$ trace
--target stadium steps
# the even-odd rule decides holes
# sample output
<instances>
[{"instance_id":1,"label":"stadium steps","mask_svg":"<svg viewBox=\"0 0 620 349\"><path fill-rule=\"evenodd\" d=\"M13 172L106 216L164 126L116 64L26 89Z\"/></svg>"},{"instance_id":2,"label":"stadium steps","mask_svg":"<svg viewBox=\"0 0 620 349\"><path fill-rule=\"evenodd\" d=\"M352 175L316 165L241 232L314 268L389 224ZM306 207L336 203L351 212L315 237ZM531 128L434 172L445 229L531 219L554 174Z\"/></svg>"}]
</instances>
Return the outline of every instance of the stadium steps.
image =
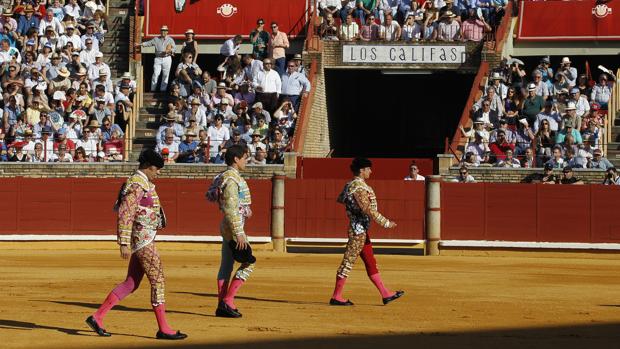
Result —
<instances>
[{"instance_id":1,"label":"stadium steps","mask_svg":"<svg viewBox=\"0 0 620 349\"><path fill-rule=\"evenodd\" d=\"M161 124L161 116L165 114L167 109L166 104L167 97L165 93L144 92L143 98L144 106L140 109L136 123L135 137L133 140L133 150L130 156L130 160L136 160L143 149L148 148L154 148L156 145L155 137L158 129Z\"/></svg>"},{"instance_id":2,"label":"stadium steps","mask_svg":"<svg viewBox=\"0 0 620 349\"><path fill-rule=\"evenodd\" d=\"M106 60L112 71L112 78L115 80L126 71L129 71L129 61L128 57L129 53L129 22L130 16L133 12L133 2L129 0L108 0L109 12L107 20L108 28L108 32L106 33L104 42L100 45L100 50L104 53Z\"/></svg>"}]
</instances>

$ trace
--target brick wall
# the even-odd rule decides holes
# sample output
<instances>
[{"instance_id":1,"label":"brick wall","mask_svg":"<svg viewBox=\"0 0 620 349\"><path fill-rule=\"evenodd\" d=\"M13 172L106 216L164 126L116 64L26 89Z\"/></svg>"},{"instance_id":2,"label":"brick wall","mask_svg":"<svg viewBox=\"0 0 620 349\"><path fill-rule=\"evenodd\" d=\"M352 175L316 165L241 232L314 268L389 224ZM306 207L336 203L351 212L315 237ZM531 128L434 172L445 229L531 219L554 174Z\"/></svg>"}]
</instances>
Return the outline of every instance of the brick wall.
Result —
<instances>
[{"instance_id":1,"label":"brick wall","mask_svg":"<svg viewBox=\"0 0 620 349\"><path fill-rule=\"evenodd\" d=\"M74 177L109 178L128 177L137 167L138 163L115 163L93 164L76 163L62 164L18 163L9 163L5 162L0 164L0 177L58 178ZM212 178L227 167L223 165L179 164L172 164L165 166L162 170L161 178ZM257 179L265 179L272 178L275 173L285 172L285 165L267 165L265 166L247 166L243 177ZM286 176L295 177L295 166L287 169Z\"/></svg>"},{"instance_id":2,"label":"brick wall","mask_svg":"<svg viewBox=\"0 0 620 349\"><path fill-rule=\"evenodd\" d=\"M533 173L542 173L542 169L521 168L513 169L507 169L491 167L479 167L475 168L469 168L469 173L479 182L509 182L518 183L526 176ZM586 183L596 184L602 182L605 176L605 171L601 170L579 169L574 169L574 175L580 178ZM459 167L452 167L447 171L443 170L441 174L443 177L444 181L450 181L456 178L459 173ZM561 176L561 170L555 170L554 172L557 176Z\"/></svg>"},{"instance_id":3,"label":"brick wall","mask_svg":"<svg viewBox=\"0 0 620 349\"><path fill-rule=\"evenodd\" d=\"M325 78L323 69L318 71L313 88L315 90L314 101L309 114L310 119L308 122L305 138L305 143L302 156L306 157L326 157L330 150L330 139L328 117L327 104L325 88Z\"/></svg>"}]
</instances>

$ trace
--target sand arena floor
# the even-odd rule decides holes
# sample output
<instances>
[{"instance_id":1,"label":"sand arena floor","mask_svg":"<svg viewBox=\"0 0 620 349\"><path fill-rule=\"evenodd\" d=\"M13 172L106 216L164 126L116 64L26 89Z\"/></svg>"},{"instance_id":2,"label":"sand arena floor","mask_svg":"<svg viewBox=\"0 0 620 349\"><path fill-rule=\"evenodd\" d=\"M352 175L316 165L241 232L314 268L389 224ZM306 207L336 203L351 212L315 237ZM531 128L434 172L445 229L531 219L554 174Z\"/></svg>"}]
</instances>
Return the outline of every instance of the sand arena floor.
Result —
<instances>
[{"instance_id":1,"label":"sand arena floor","mask_svg":"<svg viewBox=\"0 0 620 349\"><path fill-rule=\"evenodd\" d=\"M379 295L367 278L362 263L357 265L345 288L345 295L357 304L353 307L343 308L327 306L341 255L285 254L257 251L257 267L249 282L242 289L236 304L245 316L241 319L223 319L214 317L218 252L202 244L159 243L167 278L166 298L170 325L189 334L189 338L181 342L164 342L155 340L156 322L150 307L148 281L144 280L141 288L114 308L105 319L105 326L114 335L109 338L98 337L85 326L84 319L94 311L113 286L124 279L127 261L121 260L113 243L0 243L0 348L148 348L170 345L187 348L404 348L426 345L430 348L556 348L620 348L620 260L595 258L483 257L444 256L440 257L378 256L379 268L388 287L406 290L405 298L383 307Z\"/></svg>"}]
</instances>

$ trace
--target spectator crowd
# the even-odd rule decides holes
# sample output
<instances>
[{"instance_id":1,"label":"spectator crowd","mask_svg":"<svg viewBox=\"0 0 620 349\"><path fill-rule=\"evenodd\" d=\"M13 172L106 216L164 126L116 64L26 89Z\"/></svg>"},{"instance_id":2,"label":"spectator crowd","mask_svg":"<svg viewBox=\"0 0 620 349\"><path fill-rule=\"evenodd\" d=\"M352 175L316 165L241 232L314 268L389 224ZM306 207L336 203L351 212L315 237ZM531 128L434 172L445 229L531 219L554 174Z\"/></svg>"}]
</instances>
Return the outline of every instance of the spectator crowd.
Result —
<instances>
[{"instance_id":1,"label":"spectator crowd","mask_svg":"<svg viewBox=\"0 0 620 349\"><path fill-rule=\"evenodd\" d=\"M0 161L33 162L89 162L122 161L124 149L123 138L125 124L132 106L131 96L135 89L135 83L127 72L118 81L113 83L110 69L101 50L107 29L105 4L101 1L63 0L15 0L2 2L2 15L0 19L0 69L3 113L0 137Z\"/></svg>"},{"instance_id":2,"label":"spectator crowd","mask_svg":"<svg viewBox=\"0 0 620 349\"><path fill-rule=\"evenodd\" d=\"M505 59L499 68L491 72L483 96L474 103L471 115L473 126L468 131L460 124L461 133L468 139L462 164L469 167L488 164L500 167L540 167L547 166L553 169L574 168L610 169L613 165L603 155L602 148L605 131L605 115L616 77L606 67L598 66L601 71L596 82L591 80L588 74L579 71L572 63L569 57L563 57L554 68L549 57L543 57L537 67L527 70L521 60L515 58Z\"/></svg>"},{"instance_id":3,"label":"spectator crowd","mask_svg":"<svg viewBox=\"0 0 620 349\"><path fill-rule=\"evenodd\" d=\"M463 41L482 41L486 33L491 32L501 21L505 13L507 0L428 0L424 1L408 0L318 0L318 6L322 21L318 29L318 35L325 40L356 41L401 41L405 42L426 41L442 41L446 42Z\"/></svg>"},{"instance_id":4,"label":"spectator crowd","mask_svg":"<svg viewBox=\"0 0 620 349\"><path fill-rule=\"evenodd\" d=\"M238 35L225 41L220 50L221 62L214 76L197 63L198 53L194 30L188 29L180 51L180 63L172 68L172 58L175 54L175 42L168 34L168 26L162 26L158 37L138 45L155 47L155 58L150 90L167 93L167 114L162 116L162 123L156 133L156 150L161 153L167 162L188 163L224 163L224 154L229 147L236 144L247 145L250 164L281 164L284 160L284 152L290 148L296 127L301 100L311 89L306 70L302 63L302 56L296 53L288 61L286 54L290 44L287 36L275 22L270 23L270 31L265 28L266 20L258 19L254 30L245 38L252 45L252 53L242 55L239 51L245 37ZM168 84L170 74L172 82Z\"/></svg>"}]
</instances>

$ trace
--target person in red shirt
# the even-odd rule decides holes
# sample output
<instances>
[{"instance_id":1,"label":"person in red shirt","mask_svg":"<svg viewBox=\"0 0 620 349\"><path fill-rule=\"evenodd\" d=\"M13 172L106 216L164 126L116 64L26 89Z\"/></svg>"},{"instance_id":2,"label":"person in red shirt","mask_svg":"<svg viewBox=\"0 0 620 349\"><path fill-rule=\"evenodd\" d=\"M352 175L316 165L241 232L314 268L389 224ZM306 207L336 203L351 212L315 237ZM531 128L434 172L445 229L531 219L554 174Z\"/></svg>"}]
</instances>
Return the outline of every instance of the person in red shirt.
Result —
<instances>
[{"instance_id":1,"label":"person in red shirt","mask_svg":"<svg viewBox=\"0 0 620 349\"><path fill-rule=\"evenodd\" d=\"M76 146L74 142L71 140L66 138L66 130L62 129L58 131L55 142L54 143L54 152L57 153L59 145L62 144L66 145L66 151L70 153L73 158L75 155Z\"/></svg>"},{"instance_id":2,"label":"person in red shirt","mask_svg":"<svg viewBox=\"0 0 620 349\"><path fill-rule=\"evenodd\" d=\"M491 152L495 158L495 161L504 160L506 157L506 150L510 150L514 152L515 145L508 142L506 138L505 131L500 128L497 133L496 141L490 144L489 147Z\"/></svg>"}]
</instances>

